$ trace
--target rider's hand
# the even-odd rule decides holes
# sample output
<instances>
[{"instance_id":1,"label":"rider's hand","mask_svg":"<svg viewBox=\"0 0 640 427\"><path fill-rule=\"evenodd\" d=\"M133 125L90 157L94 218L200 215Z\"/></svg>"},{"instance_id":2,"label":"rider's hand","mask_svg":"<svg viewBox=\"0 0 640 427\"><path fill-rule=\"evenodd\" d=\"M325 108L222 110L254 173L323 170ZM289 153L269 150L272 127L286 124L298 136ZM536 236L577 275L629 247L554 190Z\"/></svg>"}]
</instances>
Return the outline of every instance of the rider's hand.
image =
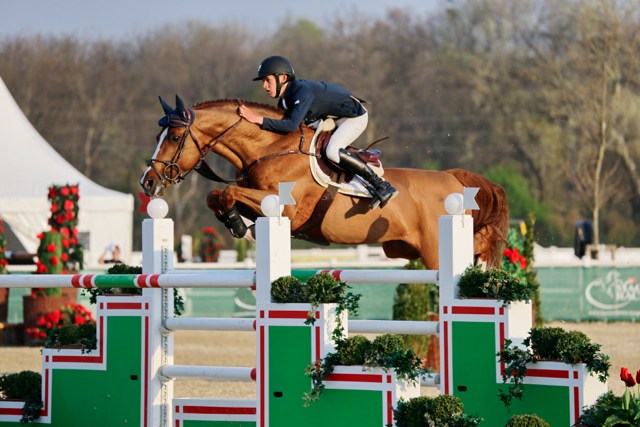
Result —
<instances>
[{"instance_id":1,"label":"rider's hand","mask_svg":"<svg viewBox=\"0 0 640 427\"><path fill-rule=\"evenodd\" d=\"M262 125L263 121L263 117L262 117L258 115L252 110L243 104L238 107L238 114L243 118L251 123L259 125Z\"/></svg>"}]
</instances>

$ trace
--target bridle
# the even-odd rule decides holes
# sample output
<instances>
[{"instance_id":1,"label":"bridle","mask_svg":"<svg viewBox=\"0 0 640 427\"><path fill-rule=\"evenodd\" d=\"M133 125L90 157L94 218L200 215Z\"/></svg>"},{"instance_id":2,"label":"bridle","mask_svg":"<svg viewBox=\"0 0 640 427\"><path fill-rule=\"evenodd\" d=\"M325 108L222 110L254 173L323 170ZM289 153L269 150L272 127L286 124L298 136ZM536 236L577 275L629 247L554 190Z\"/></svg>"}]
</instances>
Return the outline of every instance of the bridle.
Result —
<instances>
[{"instance_id":1,"label":"bridle","mask_svg":"<svg viewBox=\"0 0 640 427\"><path fill-rule=\"evenodd\" d=\"M232 125L213 138L209 144L202 146L191 130L191 125L194 120L194 112L190 109L185 109L187 117L185 121L174 117L167 116L168 120L168 124L166 129L181 127L185 128L178 147L170 160L164 160L151 158L147 160L147 166L154 170L164 187L170 184L176 184L184 180L189 173L194 169L198 171L203 165L206 165L205 158L209 151L229 133L239 125L242 120L241 117ZM188 135L198 150L200 158L198 162L194 168L186 171L182 170L178 163L184 150ZM159 163L163 165L162 174L155 164ZM220 183L227 181L220 179ZM207 165L206 168L213 173Z\"/></svg>"}]
</instances>

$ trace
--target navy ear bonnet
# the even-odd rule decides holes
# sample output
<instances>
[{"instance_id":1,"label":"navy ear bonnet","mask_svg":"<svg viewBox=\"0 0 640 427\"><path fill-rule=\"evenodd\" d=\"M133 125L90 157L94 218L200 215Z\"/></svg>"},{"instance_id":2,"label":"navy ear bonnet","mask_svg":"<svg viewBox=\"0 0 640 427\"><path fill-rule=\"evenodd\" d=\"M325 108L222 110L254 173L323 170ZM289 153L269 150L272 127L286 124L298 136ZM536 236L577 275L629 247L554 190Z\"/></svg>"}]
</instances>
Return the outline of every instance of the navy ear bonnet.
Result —
<instances>
[{"instance_id":1,"label":"navy ear bonnet","mask_svg":"<svg viewBox=\"0 0 640 427\"><path fill-rule=\"evenodd\" d=\"M195 116L193 110L185 107L183 102L177 94L176 96L176 107L175 109L170 106L159 96L159 99L164 111L165 115L158 121L158 125L162 127L185 127L193 124Z\"/></svg>"}]
</instances>

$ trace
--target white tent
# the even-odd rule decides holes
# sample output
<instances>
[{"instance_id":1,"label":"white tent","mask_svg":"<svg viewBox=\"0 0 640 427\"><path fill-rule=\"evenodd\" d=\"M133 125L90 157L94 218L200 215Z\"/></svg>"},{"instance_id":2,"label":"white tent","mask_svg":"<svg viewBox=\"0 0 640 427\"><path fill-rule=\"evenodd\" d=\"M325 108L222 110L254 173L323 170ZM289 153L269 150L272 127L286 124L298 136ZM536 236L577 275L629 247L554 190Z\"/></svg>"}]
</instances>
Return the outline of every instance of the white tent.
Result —
<instances>
[{"instance_id":1,"label":"white tent","mask_svg":"<svg viewBox=\"0 0 640 427\"><path fill-rule=\"evenodd\" d=\"M80 197L79 204L78 230L85 245L85 265L95 265L107 246L113 243L120 246L122 259L127 262L132 250L133 196L102 187L89 179L77 170L49 145L28 120L0 77L0 169L2 176L0 180L0 216L11 229L26 251L36 253L39 242L37 234L50 229L47 222L50 215L50 205L48 199L48 188L52 185L79 184Z\"/></svg>"}]
</instances>

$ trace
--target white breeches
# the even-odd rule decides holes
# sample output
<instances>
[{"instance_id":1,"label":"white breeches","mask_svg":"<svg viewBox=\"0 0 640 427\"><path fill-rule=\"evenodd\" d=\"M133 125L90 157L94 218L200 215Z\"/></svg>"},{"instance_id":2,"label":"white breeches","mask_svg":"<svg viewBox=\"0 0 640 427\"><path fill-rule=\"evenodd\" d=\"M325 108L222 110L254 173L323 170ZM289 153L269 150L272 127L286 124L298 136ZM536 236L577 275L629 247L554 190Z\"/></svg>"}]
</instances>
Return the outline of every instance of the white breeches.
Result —
<instances>
[{"instance_id":1,"label":"white breeches","mask_svg":"<svg viewBox=\"0 0 640 427\"><path fill-rule=\"evenodd\" d=\"M368 123L368 112L360 116L351 118L342 118L335 120L337 127L328 144L326 150L326 154L329 159L335 163L339 163L339 148L345 148L358 138L366 128Z\"/></svg>"}]
</instances>

